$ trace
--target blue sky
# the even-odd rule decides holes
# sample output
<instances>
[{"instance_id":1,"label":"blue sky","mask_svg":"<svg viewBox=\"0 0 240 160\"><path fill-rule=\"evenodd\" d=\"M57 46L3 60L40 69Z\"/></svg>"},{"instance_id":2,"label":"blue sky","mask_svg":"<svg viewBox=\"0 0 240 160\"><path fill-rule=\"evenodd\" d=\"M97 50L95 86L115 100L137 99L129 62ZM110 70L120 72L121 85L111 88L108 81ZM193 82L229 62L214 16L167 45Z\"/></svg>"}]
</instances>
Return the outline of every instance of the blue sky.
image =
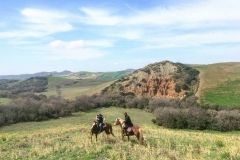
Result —
<instances>
[{"instance_id":1,"label":"blue sky","mask_svg":"<svg viewBox=\"0 0 240 160\"><path fill-rule=\"evenodd\" d=\"M240 0L184 0L180 1L174 0L106 0L77 0L73 1L59 0L0 0L0 75L20 74L33 73L44 71L58 71L69 70L74 72L81 71L90 71L94 72L103 71L118 71L128 69L139 69L151 63L167 60L175 62L194 64L208 64L222 62L240 62Z\"/></svg>"}]
</instances>

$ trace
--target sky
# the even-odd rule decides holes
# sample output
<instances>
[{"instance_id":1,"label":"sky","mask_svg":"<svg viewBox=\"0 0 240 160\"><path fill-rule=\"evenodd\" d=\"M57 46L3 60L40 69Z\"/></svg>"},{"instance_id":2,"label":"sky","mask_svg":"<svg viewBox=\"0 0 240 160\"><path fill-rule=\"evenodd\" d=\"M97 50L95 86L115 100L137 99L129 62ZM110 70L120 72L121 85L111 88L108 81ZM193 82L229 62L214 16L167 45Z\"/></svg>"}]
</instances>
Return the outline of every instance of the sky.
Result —
<instances>
[{"instance_id":1,"label":"sky","mask_svg":"<svg viewBox=\"0 0 240 160\"><path fill-rule=\"evenodd\" d=\"M45 71L47 72L68 70L74 72L83 71L98 72L119 71L127 69L138 69L152 63L168 60L169 61L190 64L208 64L224 62L240 62L240 0L126 0L34 0L0 0L0 75L30 74Z\"/></svg>"}]
</instances>

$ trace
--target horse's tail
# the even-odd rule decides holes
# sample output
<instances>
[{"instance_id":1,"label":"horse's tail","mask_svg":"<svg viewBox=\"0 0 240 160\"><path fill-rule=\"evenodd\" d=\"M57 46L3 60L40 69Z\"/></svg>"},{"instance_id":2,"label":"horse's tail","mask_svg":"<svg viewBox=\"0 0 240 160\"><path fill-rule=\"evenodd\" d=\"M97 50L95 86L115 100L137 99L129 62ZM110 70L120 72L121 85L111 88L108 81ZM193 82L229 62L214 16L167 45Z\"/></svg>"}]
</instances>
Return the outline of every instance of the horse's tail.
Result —
<instances>
[{"instance_id":1,"label":"horse's tail","mask_svg":"<svg viewBox=\"0 0 240 160\"><path fill-rule=\"evenodd\" d=\"M143 135L142 130L143 129L139 128L139 144L142 144L143 142Z\"/></svg>"},{"instance_id":2,"label":"horse's tail","mask_svg":"<svg viewBox=\"0 0 240 160\"><path fill-rule=\"evenodd\" d=\"M110 132L115 138L115 136L112 131L112 125L110 125L109 130L110 128Z\"/></svg>"}]
</instances>

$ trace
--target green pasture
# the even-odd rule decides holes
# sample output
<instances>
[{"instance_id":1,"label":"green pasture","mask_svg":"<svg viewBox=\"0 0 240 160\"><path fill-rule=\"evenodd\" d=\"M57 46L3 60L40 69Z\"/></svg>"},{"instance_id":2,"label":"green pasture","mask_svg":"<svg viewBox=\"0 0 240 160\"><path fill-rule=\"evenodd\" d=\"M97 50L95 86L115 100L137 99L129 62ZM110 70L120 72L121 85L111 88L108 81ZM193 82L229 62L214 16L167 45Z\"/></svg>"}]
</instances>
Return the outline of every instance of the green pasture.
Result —
<instances>
[{"instance_id":1,"label":"green pasture","mask_svg":"<svg viewBox=\"0 0 240 160\"><path fill-rule=\"evenodd\" d=\"M154 125L151 121L154 117L151 113L135 109L126 109L111 107L109 108L104 108L83 112L74 113L73 116L64 118L40 122L31 122L14 124L0 128L0 159L8 160L17 159L26 159L30 160L43 159L54 159L61 160L70 159L93 160L103 159L120 160L118 159L127 160L170 160L177 159L181 160L198 159L210 160L215 159L221 160L232 159L236 160L240 158L240 143L239 132L227 132L227 133L204 131L174 130ZM130 142L128 142L126 137L121 142L120 126L113 126L113 132L116 137L110 136L109 140L106 139L106 133L101 133L98 137L98 142L93 136L93 142L90 141L90 130L91 124L98 112L100 112L106 117L106 122L113 123L116 118L123 118L123 112L128 112L134 124L139 126L143 129L144 145L139 145L135 137L130 137Z\"/></svg>"},{"instance_id":2,"label":"green pasture","mask_svg":"<svg viewBox=\"0 0 240 160\"><path fill-rule=\"evenodd\" d=\"M0 98L0 104L5 104L10 102L10 99L8 98Z\"/></svg>"},{"instance_id":3,"label":"green pasture","mask_svg":"<svg viewBox=\"0 0 240 160\"><path fill-rule=\"evenodd\" d=\"M112 80L119 79L126 75L127 73L127 72L125 69L124 71L108 72L90 72L84 71L73 73L66 75L59 76L61 77L69 79L91 79L108 80Z\"/></svg>"},{"instance_id":4,"label":"green pasture","mask_svg":"<svg viewBox=\"0 0 240 160\"><path fill-rule=\"evenodd\" d=\"M240 79L236 80L229 80L213 88L207 89L205 89L202 95L201 100L202 103L207 102L211 102L209 103L224 105L228 106L237 105L239 106L240 104Z\"/></svg>"},{"instance_id":5,"label":"green pasture","mask_svg":"<svg viewBox=\"0 0 240 160\"><path fill-rule=\"evenodd\" d=\"M53 95L57 95L56 89L56 85L60 85L61 86L60 91L61 89L61 96L66 99L74 99L74 98L82 95L93 94L99 91L103 88L111 83L109 80L88 79L84 79L76 80L59 77L49 77L48 82L47 88L48 88L46 92L42 92L41 94L43 94L47 96Z\"/></svg>"},{"instance_id":6,"label":"green pasture","mask_svg":"<svg viewBox=\"0 0 240 160\"><path fill-rule=\"evenodd\" d=\"M240 97L239 99L240 93L240 63L228 62L230 63L220 63L207 65L193 66L194 68L199 70L200 71L202 75L200 78L200 83L202 83L199 88L200 92L200 102L203 103L209 103L223 105L231 106L232 105L240 105Z\"/></svg>"}]
</instances>

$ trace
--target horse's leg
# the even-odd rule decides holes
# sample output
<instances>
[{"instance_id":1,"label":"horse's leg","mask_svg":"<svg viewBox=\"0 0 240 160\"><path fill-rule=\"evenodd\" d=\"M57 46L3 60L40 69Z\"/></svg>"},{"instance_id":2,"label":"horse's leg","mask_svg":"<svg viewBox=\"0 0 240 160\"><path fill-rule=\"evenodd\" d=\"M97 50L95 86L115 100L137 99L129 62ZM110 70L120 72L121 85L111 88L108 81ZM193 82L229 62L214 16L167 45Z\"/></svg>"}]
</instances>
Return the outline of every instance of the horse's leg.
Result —
<instances>
[{"instance_id":1,"label":"horse's leg","mask_svg":"<svg viewBox=\"0 0 240 160\"><path fill-rule=\"evenodd\" d=\"M96 141L97 143L97 134L99 133L95 133Z\"/></svg>"},{"instance_id":2,"label":"horse's leg","mask_svg":"<svg viewBox=\"0 0 240 160\"><path fill-rule=\"evenodd\" d=\"M128 136L128 142L129 140L129 134Z\"/></svg>"},{"instance_id":3,"label":"horse's leg","mask_svg":"<svg viewBox=\"0 0 240 160\"><path fill-rule=\"evenodd\" d=\"M91 131L90 135L91 143L92 141L92 137L93 133Z\"/></svg>"},{"instance_id":4,"label":"horse's leg","mask_svg":"<svg viewBox=\"0 0 240 160\"><path fill-rule=\"evenodd\" d=\"M139 142L139 144L142 144L143 142L143 135L142 130L143 129L139 128L138 138Z\"/></svg>"},{"instance_id":5,"label":"horse's leg","mask_svg":"<svg viewBox=\"0 0 240 160\"><path fill-rule=\"evenodd\" d=\"M107 134L107 142L109 142L109 134Z\"/></svg>"},{"instance_id":6,"label":"horse's leg","mask_svg":"<svg viewBox=\"0 0 240 160\"><path fill-rule=\"evenodd\" d=\"M124 133L122 133L122 142L124 138Z\"/></svg>"}]
</instances>

